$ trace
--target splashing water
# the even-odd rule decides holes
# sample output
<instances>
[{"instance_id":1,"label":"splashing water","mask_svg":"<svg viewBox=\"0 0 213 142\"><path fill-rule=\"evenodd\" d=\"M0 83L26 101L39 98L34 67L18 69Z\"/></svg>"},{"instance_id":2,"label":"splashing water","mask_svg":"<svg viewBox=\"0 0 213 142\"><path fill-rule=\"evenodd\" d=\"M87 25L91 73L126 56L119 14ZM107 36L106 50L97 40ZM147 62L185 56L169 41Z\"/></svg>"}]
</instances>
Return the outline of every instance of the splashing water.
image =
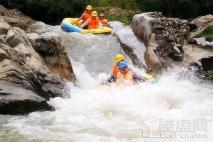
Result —
<instances>
[{"instance_id":1,"label":"splashing water","mask_svg":"<svg viewBox=\"0 0 213 142\"><path fill-rule=\"evenodd\" d=\"M51 112L35 112L25 116L0 116L0 141L3 142L68 142L135 142L188 141L193 141L212 142L213 138L213 128L211 120L213 119L213 93L212 84L184 77L179 73L184 70L179 68L168 71L158 78L158 82L154 83L140 83L136 85L120 86L113 85L109 86L103 86L97 85L108 77L112 61L109 64L105 62L112 57L115 53L120 52L119 46L111 43L115 49L113 49L102 43L102 37L98 37L100 47L91 46L88 50L84 45L85 43L78 44L79 39L72 41L67 49L72 59L72 64L79 82L78 88L68 82L67 87L69 90L69 98L54 98L48 102L57 109ZM104 63L101 69L97 63L95 66L90 62L98 63L94 58ZM102 50L109 54L100 55ZM174 131L177 136L171 135L175 133L168 133ZM113 41L109 35L108 41ZM87 56L90 54L94 55L96 53L97 56ZM181 125L184 129L178 129ZM109 47L105 49L99 49L99 48ZM74 35L78 39L78 35ZM194 131L191 131L192 127Z\"/></svg>"}]
</instances>

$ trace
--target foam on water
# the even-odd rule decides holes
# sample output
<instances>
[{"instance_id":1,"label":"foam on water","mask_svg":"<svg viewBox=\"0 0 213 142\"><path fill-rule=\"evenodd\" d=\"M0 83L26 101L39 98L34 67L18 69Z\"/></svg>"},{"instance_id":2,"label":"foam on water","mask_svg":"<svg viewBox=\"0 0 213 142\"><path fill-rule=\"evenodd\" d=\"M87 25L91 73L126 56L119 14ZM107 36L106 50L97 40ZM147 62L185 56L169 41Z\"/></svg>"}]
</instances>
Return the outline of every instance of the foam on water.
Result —
<instances>
[{"instance_id":1,"label":"foam on water","mask_svg":"<svg viewBox=\"0 0 213 142\"><path fill-rule=\"evenodd\" d=\"M68 82L65 92L66 98L55 98L50 100L49 103L54 106L56 110L51 112L35 112L25 116L0 116L0 142L93 142L162 142L191 141L212 142L213 140L213 85L209 83L194 79L194 76L180 68L170 70L159 77L157 83L142 83L135 85L116 86L114 83L110 86L102 86L97 84L106 80L109 75L113 56L120 52L120 45L114 37L110 36L99 37L91 35L84 35L72 33L70 34L64 33L66 36L61 35L65 41L68 53L72 59L72 65L78 80L79 85L76 87ZM177 128L180 122L186 129L187 136L177 136L175 137L162 135L163 130L167 132L173 127ZM196 121L203 122L198 126L207 127L196 131L189 132L188 127L194 126ZM200 138L196 134L207 134ZM194 138L190 138L191 134L195 134ZM143 73L137 69L133 69L138 72ZM167 125L162 126L165 122Z\"/></svg>"},{"instance_id":2,"label":"foam on water","mask_svg":"<svg viewBox=\"0 0 213 142\"><path fill-rule=\"evenodd\" d=\"M198 82L197 80L187 79L184 77L180 77L179 70L173 70L173 73L166 73L159 78L157 83L152 84L148 83L141 83L137 85L129 86L121 86L111 85L110 87L104 86L97 86L97 80L101 80L106 78L107 74L99 74L95 80L85 69L84 67L80 67L79 63L74 63L74 66L78 66L79 68L77 76L81 85L75 88L71 83L67 83L70 89L69 98L57 98L51 99L49 103L57 109L52 112L34 112L27 116L16 116L10 117L1 116L1 141L10 141L14 138L16 142L28 141L45 142L49 141L54 142L61 141L70 142L74 141L83 142L107 142L111 141L116 142L134 142L151 141L155 142L162 141L212 141L212 124L211 120L213 119L213 95L212 84ZM144 126L154 124L158 126L162 120L168 122L182 122L182 120L193 122L197 120L205 120L208 127L206 133L208 137L191 139L177 137L169 139L161 138L153 138L159 136L161 132L158 127L151 128L152 133L151 138L146 138ZM83 76L79 75L84 72Z\"/></svg>"}]
</instances>

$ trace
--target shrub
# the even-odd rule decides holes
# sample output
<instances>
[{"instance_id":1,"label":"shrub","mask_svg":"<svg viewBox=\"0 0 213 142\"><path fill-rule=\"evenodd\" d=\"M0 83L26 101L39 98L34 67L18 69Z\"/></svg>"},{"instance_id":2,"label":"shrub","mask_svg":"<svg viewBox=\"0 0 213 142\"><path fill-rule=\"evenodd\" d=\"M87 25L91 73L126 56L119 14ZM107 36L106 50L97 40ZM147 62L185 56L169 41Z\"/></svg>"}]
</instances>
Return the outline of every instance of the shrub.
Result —
<instances>
[{"instance_id":1,"label":"shrub","mask_svg":"<svg viewBox=\"0 0 213 142\"><path fill-rule=\"evenodd\" d=\"M80 16L84 8L88 3L88 1L86 0L1 0L0 3L1 4L2 4L9 8L15 8L20 10L25 14L37 20L41 20L46 22L49 23L59 23L65 17L71 17Z\"/></svg>"},{"instance_id":2,"label":"shrub","mask_svg":"<svg viewBox=\"0 0 213 142\"><path fill-rule=\"evenodd\" d=\"M206 29L203 30L205 31L203 31L194 37L199 37L197 38L201 37L205 37L208 38L209 37L213 37L213 25L209 25Z\"/></svg>"}]
</instances>

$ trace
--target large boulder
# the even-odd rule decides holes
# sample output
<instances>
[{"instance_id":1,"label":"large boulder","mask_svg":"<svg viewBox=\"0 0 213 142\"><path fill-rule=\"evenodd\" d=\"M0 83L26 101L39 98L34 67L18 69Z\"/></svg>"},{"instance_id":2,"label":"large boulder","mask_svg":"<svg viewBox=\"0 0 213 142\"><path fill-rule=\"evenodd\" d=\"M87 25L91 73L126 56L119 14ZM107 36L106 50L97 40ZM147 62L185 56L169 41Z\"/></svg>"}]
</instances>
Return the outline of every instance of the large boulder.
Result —
<instances>
[{"instance_id":1,"label":"large boulder","mask_svg":"<svg viewBox=\"0 0 213 142\"><path fill-rule=\"evenodd\" d=\"M146 68L146 64L144 58L144 53L146 49L143 43L136 37L132 31L131 27L127 26L124 26L124 24L120 22L116 21L112 21L114 22L109 22L110 25L113 29L113 33L116 37L117 35L118 40L120 43L123 50L130 58L133 64L139 68Z\"/></svg>"},{"instance_id":2,"label":"large boulder","mask_svg":"<svg viewBox=\"0 0 213 142\"><path fill-rule=\"evenodd\" d=\"M54 33L48 32L50 33L38 34L34 33L32 34L28 34L29 37L33 46L34 50L42 57L46 64L53 72L57 73L62 77L68 80L75 81L75 75L74 77L72 66L64 47L62 45L60 36Z\"/></svg>"},{"instance_id":3,"label":"large boulder","mask_svg":"<svg viewBox=\"0 0 213 142\"><path fill-rule=\"evenodd\" d=\"M4 6L0 5L0 15L2 19L3 19L12 26L19 27L23 29L24 29L33 21L30 17L26 16L19 11L15 9L11 10L6 9Z\"/></svg>"},{"instance_id":4,"label":"large boulder","mask_svg":"<svg viewBox=\"0 0 213 142\"><path fill-rule=\"evenodd\" d=\"M55 34L51 33L38 34L36 33L26 33L22 24L18 22L17 24L12 23L6 20L7 18L11 18L14 20L16 18L21 21L23 17L18 17L12 18L13 14L9 13L4 9L0 9L0 15L5 15L0 17L0 66L1 70L0 75L0 114L23 114L38 110L50 110L55 109L47 103L50 98L60 96L58 97L63 97L63 91L66 80L74 81L75 79L70 60L67 55L64 48L61 44L60 37Z\"/></svg>"},{"instance_id":5,"label":"large boulder","mask_svg":"<svg viewBox=\"0 0 213 142\"><path fill-rule=\"evenodd\" d=\"M197 27L192 33L191 31L191 36L197 37L195 39L199 48L199 53L198 51L196 57L198 60L198 62L203 69L206 70L213 70L212 66L213 62L213 37L212 33L213 23L213 15L209 14L210 15L201 16L197 18L196 18L190 22L190 25L194 25ZM194 55L194 59L196 53L191 51L189 53L190 55ZM196 50L198 49L193 49Z\"/></svg>"},{"instance_id":6,"label":"large boulder","mask_svg":"<svg viewBox=\"0 0 213 142\"><path fill-rule=\"evenodd\" d=\"M11 46L6 42L0 44L0 55L1 53L0 62L1 71L0 78L0 82L1 86L0 91L0 113L4 114L25 113L35 110L42 109L48 109L52 108L45 102L51 97L62 96L63 92L63 83L59 76L53 74L48 68L44 66L43 60L39 57L30 44L29 40L26 40L26 35L20 36L25 32L18 28L12 28L8 33L12 31L19 33L19 35L14 33L14 38L20 38L13 40L17 42ZM26 104L30 105L28 108ZM42 103L44 105L38 105ZM4 109L9 108L11 109Z\"/></svg>"},{"instance_id":7,"label":"large boulder","mask_svg":"<svg viewBox=\"0 0 213 142\"><path fill-rule=\"evenodd\" d=\"M135 15L131 26L133 31L135 35L141 39L144 43L146 47L145 58L146 63L149 69L156 73L160 73L162 69L175 64L183 64L187 66L194 63L200 62L202 58L208 57L212 56L212 52L205 49L202 49L197 46L197 42L192 38L190 36L190 32L191 30L189 26L189 21L183 20L176 18L168 18L161 15L161 13L153 12L148 13L144 13ZM200 56L194 57L198 51L200 52Z\"/></svg>"},{"instance_id":8,"label":"large boulder","mask_svg":"<svg viewBox=\"0 0 213 142\"><path fill-rule=\"evenodd\" d=\"M200 48L213 51L213 42L210 42L205 39L205 37L199 37L201 38L196 38L197 43Z\"/></svg>"},{"instance_id":9,"label":"large boulder","mask_svg":"<svg viewBox=\"0 0 213 142\"><path fill-rule=\"evenodd\" d=\"M0 35L5 35L9 29L10 27L10 25L6 22L2 20L4 19L0 19Z\"/></svg>"},{"instance_id":10,"label":"large boulder","mask_svg":"<svg viewBox=\"0 0 213 142\"><path fill-rule=\"evenodd\" d=\"M189 25L193 25L197 27L196 28L195 32L197 33L202 31L206 28L211 24L213 24L213 15L209 14L210 15L201 16L197 18L196 18L189 23Z\"/></svg>"}]
</instances>

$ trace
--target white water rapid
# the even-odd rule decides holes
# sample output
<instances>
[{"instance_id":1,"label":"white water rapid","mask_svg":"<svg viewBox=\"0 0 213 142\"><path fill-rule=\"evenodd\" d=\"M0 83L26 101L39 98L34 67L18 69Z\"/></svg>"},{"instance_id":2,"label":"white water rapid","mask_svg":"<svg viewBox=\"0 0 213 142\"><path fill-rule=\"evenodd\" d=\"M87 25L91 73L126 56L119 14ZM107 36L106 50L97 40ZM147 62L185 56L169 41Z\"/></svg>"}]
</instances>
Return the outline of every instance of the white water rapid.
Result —
<instances>
[{"instance_id":1,"label":"white water rapid","mask_svg":"<svg viewBox=\"0 0 213 142\"><path fill-rule=\"evenodd\" d=\"M110 35L106 36L87 35L83 35L72 33L63 33L63 39L72 62L73 67L79 83L77 87L68 82L66 89L66 98L54 98L48 102L55 107L55 111L49 112L34 112L26 116L0 116L0 142L178 142L187 141L194 142L198 141L203 142L213 142L213 85L207 82L203 82L193 77L192 74L189 78L189 73L185 74L185 69L181 68L171 69L158 78L156 83L141 83L137 85L129 86L119 86L112 85L109 87L98 86L98 84L107 78L110 74L113 56L117 53L122 52L119 44L116 38Z\"/></svg>"}]
</instances>

